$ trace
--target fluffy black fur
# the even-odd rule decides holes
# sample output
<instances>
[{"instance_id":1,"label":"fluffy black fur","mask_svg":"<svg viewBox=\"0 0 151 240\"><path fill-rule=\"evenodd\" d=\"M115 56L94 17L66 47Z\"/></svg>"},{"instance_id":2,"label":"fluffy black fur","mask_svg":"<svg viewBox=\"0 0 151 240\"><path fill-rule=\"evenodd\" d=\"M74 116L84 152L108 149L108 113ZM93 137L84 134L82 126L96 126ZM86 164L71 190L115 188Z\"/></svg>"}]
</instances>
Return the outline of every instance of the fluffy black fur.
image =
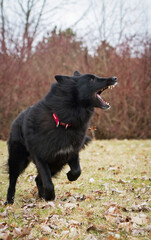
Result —
<instances>
[{"instance_id":1,"label":"fluffy black fur","mask_svg":"<svg viewBox=\"0 0 151 240\"><path fill-rule=\"evenodd\" d=\"M57 83L53 84L48 94L41 100L33 106L30 107L24 111L16 118L12 124L10 135L8 142L9 157L8 161L9 171L9 185L6 204L14 202L15 189L17 178L24 170L28 165L31 160L35 163L38 173L38 174L35 180L38 188L39 197L42 197L46 200L53 200L55 196L54 186L51 178L60 171L65 164L69 164L70 170L67 174L67 176L70 181L74 181L80 176L81 172L79 161L79 152L82 147L89 142L89 138L86 136L86 132L89 120L94 111L94 107L105 109L111 107L100 97L100 94L105 88L116 83L116 77L108 78L100 78L91 74L85 74L83 75L76 71L73 76L65 76L59 75L55 76ZM56 127L56 124L52 116L54 112L60 121L66 123L72 123L67 129L63 126Z\"/></svg>"}]
</instances>

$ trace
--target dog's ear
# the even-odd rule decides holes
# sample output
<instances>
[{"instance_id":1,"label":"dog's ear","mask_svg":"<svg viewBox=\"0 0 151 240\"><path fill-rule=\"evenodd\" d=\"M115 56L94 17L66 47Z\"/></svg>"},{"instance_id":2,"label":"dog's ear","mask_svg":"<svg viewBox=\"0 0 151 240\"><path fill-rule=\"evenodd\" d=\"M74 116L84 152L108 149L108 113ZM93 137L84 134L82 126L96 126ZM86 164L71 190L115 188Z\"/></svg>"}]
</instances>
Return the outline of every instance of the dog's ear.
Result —
<instances>
[{"instance_id":1,"label":"dog's ear","mask_svg":"<svg viewBox=\"0 0 151 240\"><path fill-rule=\"evenodd\" d=\"M74 76L78 77L81 76L80 72L76 70L73 75Z\"/></svg>"},{"instance_id":2,"label":"dog's ear","mask_svg":"<svg viewBox=\"0 0 151 240\"><path fill-rule=\"evenodd\" d=\"M63 81L63 76L61 75L55 75L55 78L59 83Z\"/></svg>"},{"instance_id":3,"label":"dog's ear","mask_svg":"<svg viewBox=\"0 0 151 240\"><path fill-rule=\"evenodd\" d=\"M71 80L71 77L67 76L59 75L55 75L55 79L56 79L58 83L63 83L68 81Z\"/></svg>"}]
</instances>

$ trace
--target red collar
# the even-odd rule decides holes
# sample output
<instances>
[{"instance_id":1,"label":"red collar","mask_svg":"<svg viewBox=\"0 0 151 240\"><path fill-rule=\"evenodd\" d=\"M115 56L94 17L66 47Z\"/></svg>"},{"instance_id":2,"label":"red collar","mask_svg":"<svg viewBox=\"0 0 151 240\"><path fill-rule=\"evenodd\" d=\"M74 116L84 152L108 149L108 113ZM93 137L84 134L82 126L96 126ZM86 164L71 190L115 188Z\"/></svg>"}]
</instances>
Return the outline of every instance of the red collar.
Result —
<instances>
[{"instance_id":1,"label":"red collar","mask_svg":"<svg viewBox=\"0 0 151 240\"><path fill-rule=\"evenodd\" d=\"M65 124L67 123L59 122L59 120L56 114L54 112L53 115L52 115L56 123L56 127L58 127L60 125L64 126L66 129L71 126L71 123Z\"/></svg>"}]
</instances>

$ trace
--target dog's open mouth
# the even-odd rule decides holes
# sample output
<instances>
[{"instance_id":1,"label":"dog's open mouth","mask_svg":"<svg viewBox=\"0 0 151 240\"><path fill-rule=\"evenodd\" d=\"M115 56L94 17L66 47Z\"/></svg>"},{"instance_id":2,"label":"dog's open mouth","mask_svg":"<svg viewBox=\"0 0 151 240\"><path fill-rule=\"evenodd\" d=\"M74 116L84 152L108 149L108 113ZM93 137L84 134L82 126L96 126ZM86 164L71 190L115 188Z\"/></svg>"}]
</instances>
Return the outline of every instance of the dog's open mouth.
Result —
<instances>
[{"instance_id":1,"label":"dog's open mouth","mask_svg":"<svg viewBox=\"0 0 151 240\"><path fill-rule=\"evenodd\" d=\"M101 105L101 108L104 109L109 109L111 107L109 103L102 99L104 98L101 97L101 93L105 90L109 88L109 89L113 89L117 84L117 82L115 82L115 83L105 87L101 89L96 92L96 97L99 101Z\"/></svg>"}]
</instances>

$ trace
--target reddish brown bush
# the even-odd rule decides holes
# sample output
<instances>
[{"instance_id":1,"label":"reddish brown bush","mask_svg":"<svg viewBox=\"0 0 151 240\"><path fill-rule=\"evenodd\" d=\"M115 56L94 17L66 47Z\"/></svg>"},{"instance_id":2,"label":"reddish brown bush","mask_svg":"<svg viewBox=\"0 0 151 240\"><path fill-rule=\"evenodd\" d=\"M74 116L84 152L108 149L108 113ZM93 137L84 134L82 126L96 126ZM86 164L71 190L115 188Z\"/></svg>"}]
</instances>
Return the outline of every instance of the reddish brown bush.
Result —
<instances>
[{"instance_id":1,"label":"reddish brown bush","mask_svg":"<svg viewBox=\"0 0 151 240\"><path fill-rule=\"evenodd\" d=\"M107 97L107 101L111 103L112 107L110 111L102 112L96 111L96 115L93 121L94 125L96 121L97 129L96 136L99 138L151 138L151 132L148 130L151 129L151 124L150 120L151 112L151 106L149 96L151 93L151 51L149 54L149 43L144 46L144 53L138 57L132 57L130 49L127 43L120 46L118 54L116 53L115 49L111 48L106 44L102 49L98 47L97 55L95 58L94 65L92 62L92 68L99 65L105 67L100 67L97 74L108 75L113 75L118 76L118 81L119 83L117 87L114 91L106 93Z\"/></svg>"},{"instance_id":2,"label":"reddish brown bush","mask_svg":"<svg viewBox=\"0 0 151 240\"><path fill-rule=\"evenodd\" d=\"M55 74L71 74L77 69L83 73L90 72L100 76L117 76L119 84L113 91L108 90L102 94L108 103L109 101L112 107L109 111L105 111L96 110L94 117L91 121L91 125L97 127L95 134L97 138L151 138L151 124L150 120L151 110L150 98L151 92L151 41L147 41L141 45L142 53L135 54L134 49L131 49L128 41L115 49L104 41L100 45L93 56L89 56L87 49L83 47L82 42L76 40L76 37L71 30L57 33L55 29L51 35L45 38L37 45L35 50L30 57L26 58L17 53L9 54L0 53L0 130L0 138L6 139L8 135L10 124L20 111L33 104L40 98L42 98L47 92Z\"/></svg>"}]
</instances>

